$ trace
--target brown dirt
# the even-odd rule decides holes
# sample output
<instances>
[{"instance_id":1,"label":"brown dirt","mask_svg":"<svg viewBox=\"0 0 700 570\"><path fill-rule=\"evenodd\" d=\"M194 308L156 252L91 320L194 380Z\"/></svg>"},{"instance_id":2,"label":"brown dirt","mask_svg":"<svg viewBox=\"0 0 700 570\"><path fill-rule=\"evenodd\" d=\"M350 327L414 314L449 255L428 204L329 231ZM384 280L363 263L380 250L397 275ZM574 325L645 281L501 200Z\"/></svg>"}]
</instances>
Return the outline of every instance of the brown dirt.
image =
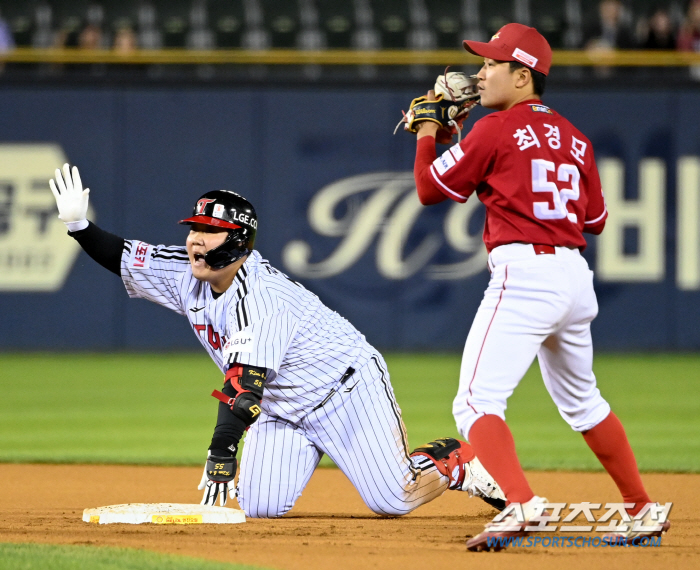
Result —
<instances>
[{"instance_id":1,"label":"brown dirt","mask_svg":"<svg viewBox=\"0 0 700 570\"><path fill-rule=\"evenodd\" d=\"M356 491L338 469L319 469L290 515L278 520L250 520L244 524L225 527L217 525L165 526L147 525L97 525L81 522L83 508L130 502L200 502L200 492L196 490L202 468L111 466L0 464L0 541L73 544L128 547L292 570L377 568L403 570L411 568L463 568L476 563L480 569L534 567L539 569L616 568L696 568L700 547L700 476L683 474L651 474L643 476L651 496L663 502L673 501L672 528L660 548L516 548L500 553L468 553L464 546L465 537L479 532L495 511L477 499L469 499L465 493L450 492L403 518L383 518L373 515L364 505ZM616 489L605 474L592 473L531 472L528 477L538 493L556 502L618 502Z\"/></svg>"}]
</instances>

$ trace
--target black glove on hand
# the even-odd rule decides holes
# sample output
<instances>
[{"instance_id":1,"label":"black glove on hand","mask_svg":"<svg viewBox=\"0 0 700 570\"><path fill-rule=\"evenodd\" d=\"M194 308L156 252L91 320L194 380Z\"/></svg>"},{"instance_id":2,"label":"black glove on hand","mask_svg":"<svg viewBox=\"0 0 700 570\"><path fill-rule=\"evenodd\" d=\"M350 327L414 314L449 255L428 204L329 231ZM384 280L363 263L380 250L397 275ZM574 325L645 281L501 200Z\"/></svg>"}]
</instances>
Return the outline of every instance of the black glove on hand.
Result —
<instances>
[{"instance_id":1,"label":"black glove on hand","mask_svg":"<svg viewBox=\"0 0 700 570\"><path fill-rule=\"evenodd\" d=\"M220 497L220 502L221 506L225 506L230 493L232 499L235 494L235 490L232 484L236 474L237 468L237 462L234 449L233 451L234 455L224 456L209 454L205 466L204 472L198 490L204 490L204 495L201 504L204 505L215 506L217 497Z\"/></svg>"}]
</instances>

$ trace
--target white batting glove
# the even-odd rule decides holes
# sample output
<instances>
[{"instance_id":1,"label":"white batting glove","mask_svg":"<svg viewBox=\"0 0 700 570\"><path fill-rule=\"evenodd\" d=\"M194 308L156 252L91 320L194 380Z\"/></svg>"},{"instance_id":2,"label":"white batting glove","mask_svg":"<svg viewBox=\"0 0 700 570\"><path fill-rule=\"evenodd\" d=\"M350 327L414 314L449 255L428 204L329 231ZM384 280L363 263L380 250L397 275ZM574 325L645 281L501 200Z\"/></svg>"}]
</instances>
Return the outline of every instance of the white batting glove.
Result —
<instances>
[{"instance_id":1,"label":"white batting glove","mask_svg":"<svg viewBox=\"0 0 700 570\"><path fill-rule=\"evenodd\" d=\"M226 505L229 495L233 499L235 496L235 489L226 482L222 483L215 482L207 479L204 483L200 483L199 490L204 490L203 498L200 504L204 505L215 506L217 498L218 496L220 499L220 504L222 507Z\"/></svg>"},{"instance_id":2,"label":"white batting glove","mask_svg":"<svg viewBox=\"0 0 700 570\"><path fill-rule=\"evenodd\" d=\"M55 179L50 179L49 183L58 207L59 217L72 232L84 229L88 226L87 213L90 189L82 187L82 182L77 167L73 166L71 175L70 166L66 163L63 167L63 173L57 168L55 172Z\"/></svg>"}]
</instances>

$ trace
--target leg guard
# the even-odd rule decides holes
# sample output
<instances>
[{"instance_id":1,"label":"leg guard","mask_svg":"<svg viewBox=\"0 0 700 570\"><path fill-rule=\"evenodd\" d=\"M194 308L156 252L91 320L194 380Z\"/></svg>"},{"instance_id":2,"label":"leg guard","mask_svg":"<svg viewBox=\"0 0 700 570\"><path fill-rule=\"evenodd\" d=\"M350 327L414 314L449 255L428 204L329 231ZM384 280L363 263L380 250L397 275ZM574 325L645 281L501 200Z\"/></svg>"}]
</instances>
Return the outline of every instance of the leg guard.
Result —
<instances>
[{"instance_id":1,"label":"leg guard","mask_svg":"<svg viewBox=\"0 0 700 570\"><path fill-rule=\"evenodd\" d=\"M468 443L452 438L442 438L428 443L414 450L410 456L425 456L433 462L440 473L449 478L449 489L466 491L471 496L479 497L490 505L499 510L503 510L506 505L505 496L496 482L481 464Z\"/></svg>"},{"instance_id":2,"label":"leg guard","mask_svg":"<svg viewBox=\"0 0 700 570\"><path fill-rule=\"evenodd\" d=\"M450 479L449 489L460 489L464 480L466 471L464 466L466 462L474 458L475 455L468 443L452 438L440 438L417 448L410 453L412 457L418 455L427 457L432 460L439 472Z\"/></svg>"}]
</instances>

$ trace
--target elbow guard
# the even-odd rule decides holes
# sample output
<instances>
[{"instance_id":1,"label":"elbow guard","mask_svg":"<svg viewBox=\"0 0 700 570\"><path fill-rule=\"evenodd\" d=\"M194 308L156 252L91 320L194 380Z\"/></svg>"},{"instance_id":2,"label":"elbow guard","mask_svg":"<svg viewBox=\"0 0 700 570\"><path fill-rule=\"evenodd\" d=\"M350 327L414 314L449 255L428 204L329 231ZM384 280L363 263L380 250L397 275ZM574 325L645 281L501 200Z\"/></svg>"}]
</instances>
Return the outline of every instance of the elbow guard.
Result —
<instances>
[{"instance_id":1,"label":"elbow guard","mask_svg":"<svg viewBox=\"0 0 700 570\"><path fill-rule=\"evenodd\" d=\"M230 407L233 414L248 426L252 425L258 418L261 411L261 403L264 387L269 372L266 368L235 364L226 372L225 393L215 390L212 395Z\"/></svg>"},{"instance_id":2,"label":"elbow guard","mask_svg":"<svg viewBox=\"0 0 700 570\"><path fill-rule=\"evenodd\" d=\"M260 404L262 402L250 393L246 392L236 397L231 409L234 415L243 421L248 426L252 425L257 419L261 411Z\"/></svg>"}]
</instances>

